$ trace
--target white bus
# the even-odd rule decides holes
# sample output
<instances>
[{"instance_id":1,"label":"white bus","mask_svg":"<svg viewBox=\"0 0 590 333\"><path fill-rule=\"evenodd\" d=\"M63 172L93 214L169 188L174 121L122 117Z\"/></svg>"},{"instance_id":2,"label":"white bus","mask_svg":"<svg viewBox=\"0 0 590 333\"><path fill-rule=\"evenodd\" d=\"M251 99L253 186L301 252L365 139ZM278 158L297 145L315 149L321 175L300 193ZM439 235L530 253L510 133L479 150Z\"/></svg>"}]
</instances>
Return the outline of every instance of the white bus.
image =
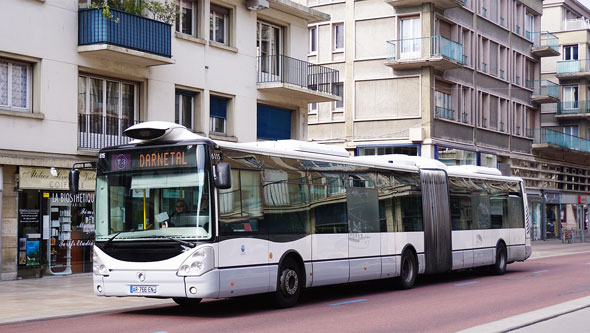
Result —
<instances>
[{"instance_id":1,"label":"white bus","mask_svg":"<svg viewBox=\"0 0 590 333\"><path fill-rule=\"evenodd\" d=\"M96 242L93 250L94 268L93 280L95 294L101 296L133 296L169 298L182 305L194 304L205 298L221 298L260 293L272 293L279 307L294 306L303 288L367 280L396 278L401 288L413 288L417 274L437 273L488 265L494 273L503 274L508 263L526 260L531 254L529 221L523 181L518 178L502 176L498 170L479 167L448 167L436 160L398 155L353 158L343 149L292 140L250 143L217 142L197 135L176 124L157 122L146 122L127 129L125 134L134 139L130 144L102 149L98 155L96 197ZM78 170L71 171L71 191L76 191Z\"/></svg>"}]
</instances>

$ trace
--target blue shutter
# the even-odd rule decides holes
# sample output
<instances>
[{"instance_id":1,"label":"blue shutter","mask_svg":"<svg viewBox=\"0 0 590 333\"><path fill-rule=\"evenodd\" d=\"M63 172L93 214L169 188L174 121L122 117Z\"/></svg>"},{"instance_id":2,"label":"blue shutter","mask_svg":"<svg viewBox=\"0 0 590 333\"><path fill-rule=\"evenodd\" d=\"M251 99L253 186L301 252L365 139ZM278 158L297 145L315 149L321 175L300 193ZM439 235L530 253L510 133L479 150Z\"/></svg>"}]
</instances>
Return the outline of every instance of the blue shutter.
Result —
<instances>
[{"instance_id":1,"label":"blue shutter","mask_svg":"<svg viewBox=\"0 0 590 333\"><path fill-rule=\"evenodd\" d=\"M291 110L278 108L265 105L258 104L257 109L257 138L261 139L272 140L291 139Z\"/></svg>"},{"instance_id":2,"label":"blue shutter","mask_svg":"<svg viewBox=\"0 0 590 333\"><path fill-rule=\"evenodd\" d=\"M223 97L215 96L211 95L210 98L210 116L213 117L225 119L227 118L227 103L228 99Z\"/></svg>"}]
</instances>

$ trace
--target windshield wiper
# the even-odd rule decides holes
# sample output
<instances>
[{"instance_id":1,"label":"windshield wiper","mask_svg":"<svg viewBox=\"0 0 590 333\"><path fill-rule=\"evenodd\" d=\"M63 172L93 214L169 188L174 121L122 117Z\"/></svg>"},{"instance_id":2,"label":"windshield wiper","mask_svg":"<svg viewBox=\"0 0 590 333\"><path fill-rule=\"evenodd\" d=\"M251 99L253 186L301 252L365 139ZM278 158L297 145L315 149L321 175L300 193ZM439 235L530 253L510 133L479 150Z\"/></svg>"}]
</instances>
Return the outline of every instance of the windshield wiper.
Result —
<instances>
[{"instance_id":1,"label":"windshield wiper","mask_svg":"<svg viewBox=\"0 0 590 333\"><path fill-rule=\"evenodd\" d=\"M196 243L191 242L173 238L174 237L180 237L180 235L167 236L161 235L152 235L154 236L149 236L137 237L140 238L163 238L177 242L181 244L182 245L192 248L196 247Z\"/></svg>"},{"instance_id":2,"label":"windshield wiper","mask_svg":"<svg viewBox=\"0 0 590 333\"><path fill-rule=\"evenodd\" d=\"M104 247L110 247L110 246L112 242L118 235L122 233L122 231L115 234L115 235L110 238L105 242Z\"/></svg>"}]
</instances>

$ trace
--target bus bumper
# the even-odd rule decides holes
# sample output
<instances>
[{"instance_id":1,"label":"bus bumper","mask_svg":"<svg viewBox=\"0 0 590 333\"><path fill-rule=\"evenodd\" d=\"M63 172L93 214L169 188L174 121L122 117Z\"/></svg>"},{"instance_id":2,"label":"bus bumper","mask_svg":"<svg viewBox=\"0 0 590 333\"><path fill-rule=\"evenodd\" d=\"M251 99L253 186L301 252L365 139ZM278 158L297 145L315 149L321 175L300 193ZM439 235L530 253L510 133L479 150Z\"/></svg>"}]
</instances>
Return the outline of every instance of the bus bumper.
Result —
<instances>
[{"instance_id":1,"label":"bus bumper","mask_svg":"<svg viewBox=\"0 0 590 333\"><path fill-rule=\"evenodd\" d=\"M93 275L94 294L101 296L111 296L152 297L165 298L172 297L205 298L216 298L219 294L219 271L215 269L197 277L182 277L177 275L177 271L111 271L108 276L97 275Z\"/></svg>"},{"instance_id":2,"label":"bus bumper","mask_svg":"<svg viewBox=\"0 0 590 333\"><path fill-rule=\"evenodd\" d=\"M526 245L525 248L525 258L524 258L525 260L529 258L532 254L532 246L530 245Z\"/></svg>"}]
</instances>

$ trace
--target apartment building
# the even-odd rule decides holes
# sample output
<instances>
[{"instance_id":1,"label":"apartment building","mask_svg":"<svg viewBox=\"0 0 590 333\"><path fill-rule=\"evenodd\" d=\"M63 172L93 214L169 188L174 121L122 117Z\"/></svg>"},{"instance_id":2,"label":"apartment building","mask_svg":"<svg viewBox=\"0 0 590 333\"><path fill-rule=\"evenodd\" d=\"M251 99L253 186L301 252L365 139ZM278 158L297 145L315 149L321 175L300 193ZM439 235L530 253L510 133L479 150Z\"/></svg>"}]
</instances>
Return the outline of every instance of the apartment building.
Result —
<instances>
[{"instance_id":1,"label":"apartment building","mask_svg":"<svg viewBox=\"0 0 590 333\"><path fill-rule=\"evenodd\" d=\"M533 149L535 161L524 166L519 172L531 187L542 189L543 194L540 210L543 223L533 228L533 238L540 239L573 235L579 238L589 238L588 229L588 203L590 203L590 124L589 120L590 78L589 52L590 10L578 1L572 0L559 1L551 0L543 2L542 29L559 40L559 55L543 58L541 77L544 82L554 82L547 86L548 94L558 97L555 101L543 105L541 109L541 130L536 134Z\"/></svg>"},{"instance_id":2,"label":"apartment building","mask_svg":"<svg viewBox=\"0 0 590 333\"><path fill-rule=\"evenodd\" d=\"M398 153L431 157L450 165L476 165L498 167L506 174L520 174L534 163L533 144L536 132L541 126L541 107L546 103L554 102L560 97L548 94L547 82L541 80L541 58L560 54L557 38L541 31L542 1L524 0L444 0L440 1L388 0L341 1L337 0L306 0L306 5L331 15L331 21L309 25L310 43L308 58L310 62L327 65L340 71L341 82L336 84L336 92L344 101L310 104L309 119L309 140L345 146L354 155L366 155ZM541 185L529 187L529 198L532 203L541 202Z\"/></svg>"},{"instance_id":3,"label":"apartment building","mask_svg":"<svg viewBox=\"0 0 590 333\"><path fill-rule=\"evenodd\" d=\"M82 174L80 195L72 196L67 192L67 174L73 163L95 159L97 151L104 146L126 143L128 139L121 134L124 129L137 122L155 120L180 123L197 133L217 140L248 141L275 139L307 139L308 103L340 100L332 91L332 83L338 81L338 71L307 62L308 24L329 20L329 15L288 0L175 0L181 14L169 24L152 19L153 15L133 15L111 7L112 17L89 5L91 1L31 0L6 0L0 2L0 69L0 181L1 233L0 278L4 280L48 274L66 274L91 271L93 228L94 174L90 169Z\"/></svg>"}]
</instances>

